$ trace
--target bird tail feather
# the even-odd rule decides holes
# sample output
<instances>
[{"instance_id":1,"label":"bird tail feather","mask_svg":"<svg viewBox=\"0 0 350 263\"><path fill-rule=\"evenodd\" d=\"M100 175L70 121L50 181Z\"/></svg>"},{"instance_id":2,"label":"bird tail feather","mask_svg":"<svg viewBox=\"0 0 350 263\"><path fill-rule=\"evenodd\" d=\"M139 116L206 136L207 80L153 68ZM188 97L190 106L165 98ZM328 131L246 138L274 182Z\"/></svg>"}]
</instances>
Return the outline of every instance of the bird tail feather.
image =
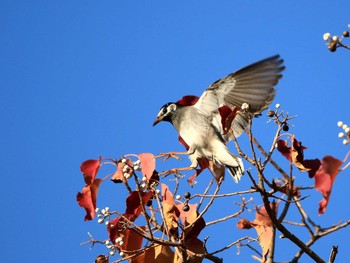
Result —
<instances>
[{"instance_id":1,"label":"bird tail feather","mask_svg":"<svg viewBox=\"0 0 350 263\"><path fill-rule=\"evenodd\" d=\"M239 165L237 166L226 166L230 174L235 182L236 183L238 183L240 179L244 172L243 167Z\"/></svg>"}]
</instances>

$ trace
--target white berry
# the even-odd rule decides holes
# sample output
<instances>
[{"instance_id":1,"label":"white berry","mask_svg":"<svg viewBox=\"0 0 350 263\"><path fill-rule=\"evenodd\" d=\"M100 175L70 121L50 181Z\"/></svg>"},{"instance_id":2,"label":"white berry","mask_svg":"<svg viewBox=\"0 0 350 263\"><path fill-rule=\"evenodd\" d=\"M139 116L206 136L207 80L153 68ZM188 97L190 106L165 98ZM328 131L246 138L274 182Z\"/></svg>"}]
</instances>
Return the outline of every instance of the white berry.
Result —
<instances>
[{"instance_id":1,"label":"white berry","mask_svg":"<svg viewBox=\"0 0 350 263\"><path fill-rule=\"evenodd\" d=\"M338 121L337 124L338 127L342 127L343 126L343 122L342 121Z\"/></svg>"},{"instance_id":2,"label":"white berry","mask_svg":"<svg viewBox=\"0 0 350 263\"><path fill-rule=\"evenodd\" d=\"M180 195L176 195L175 199L176 197L176 200L180 200L181 198L181 196Z\"/></svg>"},{"instance_id":3,"label":"white berry","mask_svg":"<svg viewBox=\"0 0 350 263\"><path fill-rule=\"evenodd\" d=\"M339 139L340 138L344 137L344 133L342 132L341 131L338 135Z\"/></svg>"},{"instance_id":4,"label":"white berry","mask_svg":"<svg viewBox=\"0 0 350 263\"><path fill-rule=\"evenodd\" d=\"M330 33L326 33L323 35L323 39L326 41L329 40L331 36Z\"/></svg>"},{"instance_id":5,"label":"white berry","mask_svg":"<svg viewBox=\"0 0 350 263\"><path fill-rule=\"evenodd\" d=\"M280 104L278 102L275 106L277 109L280 108Z\"/></svg>"},{"instance_id":6,"label":"white berry","mask_svg":"<svg viewBox=\"0 0 350 263\"><path fill-rule=\"evenodd\" d=\"M104 219L100 218L99 220L98 218L98 223L101 224L104 222Z\"/></svg>"}]
</instances>

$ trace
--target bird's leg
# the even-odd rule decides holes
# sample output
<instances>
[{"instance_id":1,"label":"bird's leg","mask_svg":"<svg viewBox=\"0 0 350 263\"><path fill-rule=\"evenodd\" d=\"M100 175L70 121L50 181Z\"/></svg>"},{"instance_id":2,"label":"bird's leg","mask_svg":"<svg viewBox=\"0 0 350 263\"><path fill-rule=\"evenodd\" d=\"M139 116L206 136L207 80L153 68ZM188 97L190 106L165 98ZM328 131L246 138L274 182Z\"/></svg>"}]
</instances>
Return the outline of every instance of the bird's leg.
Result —
<instances>
[{"instance_id":1,"label":"bird's leg","mask_svg":"<svg viewBox=\"0 0 350 263\"><path fill-rule=\"evenodd\" d=\"M193 170L197 167L193 167L189 166L190 167L175 168L168 170L165 171L159 174L159 175L163 175L166 176L170 174L175 174L177 176L183 177L183 175L179 172L184 171L188 171Z\"/></svg>"},{"instance_id":2,"label":"bird's leg","mask_svg":"<svg viewBox=\"0 0 350 263\"><path fill-rule=\"evenodd\" d=\"M189 153L187 152L170 152L166 153L161 153L154 157L157 158L164 158L163 161L165 161L169 159L169 158L173 158L177 160L181 160L181 157L177 156L178 155L184 155Z\"/></svg>"}]
</instances>

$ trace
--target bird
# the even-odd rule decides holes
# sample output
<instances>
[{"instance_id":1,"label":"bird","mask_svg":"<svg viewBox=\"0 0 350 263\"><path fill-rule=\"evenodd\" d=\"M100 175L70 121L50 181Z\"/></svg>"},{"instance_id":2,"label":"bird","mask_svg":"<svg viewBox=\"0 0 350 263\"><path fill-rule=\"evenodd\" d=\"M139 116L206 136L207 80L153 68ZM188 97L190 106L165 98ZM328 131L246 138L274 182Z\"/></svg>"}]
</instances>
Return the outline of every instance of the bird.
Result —
<instances>
[{"instance_id":1,"label":"bird","mask_svg":"<svg viewBox=\"0 0 350 263\"><path fill-rule=\"evenodd\" d=\"M283 75L281 73L285 68L283 59L277 54L244 67L212 83L203 93L199 98L194 96L184 96L182 100L175 102L170 102L165 104L161 107L153 124L154 126L163 121L171 123L175 128L179 134L179 138L183 140L188 149L186 153L188 154L191 162L190 168L195 169L198 165L201 157L220 167L225 166L237 184L244 172L244 167L242 159L231 152L227 147L227 143L234 138L239 136L245 131L249 124L249 118L260 115L263 110L267 109L275 97L276 93L276 86ZM229 114L234 113L226 124L222 112L224 110L229 110ZM185 101L192 100L191 102Z\"/></svg>"}]
</instances>

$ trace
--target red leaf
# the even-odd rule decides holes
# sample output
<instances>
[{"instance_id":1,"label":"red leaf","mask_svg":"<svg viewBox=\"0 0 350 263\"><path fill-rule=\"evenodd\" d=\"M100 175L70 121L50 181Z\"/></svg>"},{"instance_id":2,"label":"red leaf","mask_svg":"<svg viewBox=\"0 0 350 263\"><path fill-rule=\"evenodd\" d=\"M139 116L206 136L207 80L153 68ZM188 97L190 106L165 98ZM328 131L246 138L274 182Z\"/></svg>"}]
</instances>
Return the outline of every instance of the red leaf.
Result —
<instances>
[{"instance_id":1,"label":"red leaf","mask_svg":"<svg viewBox=\"0 0 350 263\"><path fill-rule=\"evenodd\" d=\"M138 191L134 191L127 197L126 202L126 211L125 213L131 215L130 220L133 221L141 214L142 210L142 206L140 200L139 192ZM145 204L152 198L153 194L154 193L150 191L146 193L141 193L143 203Z\"/></svg>"},{"instance_id":2,"label":"red leaf","mask_svg":"<svg viewBox=\"0 0 350 263\"><path fill-rule=\"evenodd\" d=\"M98 160L88 160L82 163L80 167L80 169L83 174L86 185L90 185L92 183L96 176L98 172L100 165L100 159Z\"/></svg>"},{"instance_id":3,"label":"red leaf","mask_svg":"<svg viewBox=\"0 0 350 263\"><path fill-rule=\"evenodd\" d=\"M107 225L107 229L109 236L110 240L114 245L115 243L115 241L117 237L123 238L125 234L125 231L129 228L130 224L128 221L129 219L129 222L132 215L124 214L123 215L112 220L108 226Z\"/></svg>"},{"instance_id":4,"label":"red leaf","mask_svg":"<svg viewBox=\"0 0 350 263\"><path fill-rule=\"evenodd\" d=\"M319 168L321 164L321 161L318 159L315 159L311 160L304 160L303 163L304 167L310 170L308 172L309 178L313 178L314 177L316 172Z\"/></svg>"},{"instance_id":5,"label":"red leaf","mask_svg":"<svg viewBox=\"0 0 350 263\"><path fill-rule=\"evenodd\" d=\"M329 200L332 189L333 184L337 175L339 171L339 169L343 162L331 156L326 156L322 159L320 168L318 170L315 175L315 186L318 191L323 195L323 199L319 203L319 209L318 213L323 214L326 210Z\"/></svg>"},{"instance_id":6,"label":"red leaf","mask_svg":"<svg viewBox=\"0 0 350 263\"><path fill-rule=\"evenodd\" d=\"M178 104L184 106L191 106L196 104L199 99L199 97L192 95L188 95L183 97L182 98L182 99L176 102Z\"/></svg>"},{"instance_id":7,"label":"red leaf","mask_svg":"<svg viewBox=\"0 0 350 263\"><path fill-rule=\"evenodd\" d=\"M200 168L198 168L196 169L196 173L191 176L190 177L187 181L190 185L191 186L192 186L198 182L194 181L196 178L201 172L209 167L209 160L203 157L197 160Z\"/></svg>"},{"instance_id":8,"label":"red leaf","mask_svg":"<svg viewBox=\"0 0 350 263\"><path fill-rule=\"evenodd\" d=\"M249 229L253 227L253 225L249 220L245 219L241 219L237 224L236 227L239 229Z\"/></svg>"},{"instance_id":9,"label":"red leaf","mask_svg":"<svg viewBox=\"0 0 350 263\"><path fill-rule=\"evenodd\" d=\"M290 161L291 161L292 157L291 159L291 147L288 146L288 142L285 140L278 140L277 143L277 150Z\"/></svg>"},{"instance_id":10,"label":"red leaf","mask_svg":"<svg viewBox=\"0 0 350 263\"><path fill-rule=\"evenodd\" d=\"M237 107L229 107L225 105L218 109L221 117L221 122L223 129L225 135L229 130L230 130L232 122L236 116L238 111L241 108Z\"/></svg>"},{"instance_id":11,"label":"red leaf","mask_svg":"<svg viewBox=\"0 0 350 263\"><path fill-rule=\"evenodd\" d=\"M317 159L311 160L304 160L304 154L303 152L306 147L301 145L303 144L294 138L294 137L295 136L291 136L290 139L292 144L292 148L288 146L287 141L283 140L281 140L277 141L277 150L281 152L283 156L284 156L289 160L302 172L308 172L310 178L312 178L317 170L318 170L320 163L321 162Z\"/></svg>"},{"instance_id":12,"label":"red leaf","mask_svg":"<svg viewBox=\"0 0 350 263\"><path fill-rule=\"evenodd\" d=\"M86 211L85 221L91 220L95 217L96 213L95 211L96 207L96 200L98 192L98 189L102 180L103 179L96 179L89 185L85 186L82 190L82 192L77 194L77 199L79 206L83 207Z\"/></svg>"},{"instance_id":13,"label":"red leaf","mask_svg":"<svg viewBox=\"0 0 350 263\"><path fill-rule=\"evenodd\" d=\"M155 159L153 154L149 153L143 153L138 155L141 164L142 174L142 175L146 177L147 179L147 183L150 180L156 167Z\"/></svg>"}]
</instances>

